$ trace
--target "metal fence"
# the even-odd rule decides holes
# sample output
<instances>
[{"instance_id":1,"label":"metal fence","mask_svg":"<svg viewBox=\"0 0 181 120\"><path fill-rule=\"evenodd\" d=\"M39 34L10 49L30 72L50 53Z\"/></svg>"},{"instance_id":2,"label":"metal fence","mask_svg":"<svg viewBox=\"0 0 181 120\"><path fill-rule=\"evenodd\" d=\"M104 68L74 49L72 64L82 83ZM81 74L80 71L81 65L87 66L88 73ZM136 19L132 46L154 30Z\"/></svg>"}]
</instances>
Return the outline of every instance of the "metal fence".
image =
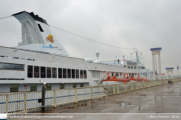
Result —
<instances>
[{"instance_id":1,"label":"metal fence","mask_svg":"<svg viewBox=\"0 0 181 120\"><path fill-rule=\"evenodd\" d=\"M76 88L66 89L48 90L46 91L45 98L45 106L50 106L57 107L55 106L71 103L76 103L79 101L97 98L104 97L107 95L112 95L135 90L151 87L159 85L167 84L168 83L168 79L166 79L167 80L155 80L144 82L132 82L124 84L124 83L117 84L111 85L107 85L95 86ZM31 111L42 108L41 107L41 103L38 103L38 99L41 99L41 91L37 91L33 92L17 93L16 93L0 95L0 113L9 113L7 114L16 113L28 113L26 112ZM173 82L181 81L181 79L169 79L170 80Z\"/></svg>"}]
</instances>

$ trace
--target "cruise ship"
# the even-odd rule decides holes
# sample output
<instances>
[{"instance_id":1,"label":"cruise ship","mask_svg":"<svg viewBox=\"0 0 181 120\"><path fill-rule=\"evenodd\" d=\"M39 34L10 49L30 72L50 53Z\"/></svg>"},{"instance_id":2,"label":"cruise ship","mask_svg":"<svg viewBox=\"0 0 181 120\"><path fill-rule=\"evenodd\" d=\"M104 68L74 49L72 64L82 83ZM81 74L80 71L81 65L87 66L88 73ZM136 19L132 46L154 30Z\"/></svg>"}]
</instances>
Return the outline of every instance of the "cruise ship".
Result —
<instances>
[{"instance_id":1,"label":"cruise ship","mask_svg":"<svg viewBox=\"0 0 181 120\"><path fill-rule=\"evenodd\" d=\"M105 79L107 79L107 75L117 78L124 78L125 76L130 77L136 78L138 77L151 80L153 72L150 70L145 68L145 65L141 64L138 57L136 61L126 60L120 60L106 61L94 60L90 58L81 59L69 56L66 50L58 41L54 36L50 27L46 20L31 12L31 13L24 11L11 15L21 22L22 28L22 41L15 47L8 47L0 46L0 92L17 92L34 91L38 91L42 89L42 83L40 83L40 79L47 83L46 89L48 90L70 88L79 87L94 86L98 85L103 84Z\"/></svg>"}]
</instances>

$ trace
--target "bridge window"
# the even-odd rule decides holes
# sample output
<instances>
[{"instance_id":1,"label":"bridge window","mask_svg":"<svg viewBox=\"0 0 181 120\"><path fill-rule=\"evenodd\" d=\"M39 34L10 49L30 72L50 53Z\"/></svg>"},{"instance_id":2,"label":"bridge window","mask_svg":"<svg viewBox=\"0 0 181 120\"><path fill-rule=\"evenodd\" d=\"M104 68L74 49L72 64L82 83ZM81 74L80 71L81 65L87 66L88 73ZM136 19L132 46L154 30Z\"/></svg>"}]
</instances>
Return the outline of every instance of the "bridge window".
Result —
<instances>
[{"instance_id":1,"label":"bridge window","mask_svg":"<svg viewBox=\"0 0 181 120\"><path fill-rule=\"evenodd\" d=\"M41 78L46 78L46 68L45 67L41 67Z\"/></svg>"},{"instance_id":2,"label":"bridge window","mask_svg":"<svg viewBox=\"0 0 181 120\"><path fill-rule=\"evenodd\" d=\"M79 71L80 70L76 69L76 78L79 78Z\"/></svg>"},{"instance_id":3,"label":"bridge window","mask_svg":"<svg viewBox=\"0 0 181 120\"><path fill-rule=\"evenodd\" d=\"M10 85L10 92L18 92L18 85Z\"/></svg>"},{"instance_id":4,"label":"bridge window","mask_svg":"<svg viewBox=\"0 0 181 120\"><path fill-rule=\"evenodd\" d=\"M7 63L0 63L0 69L3 70L22 70L23 72L24 68L24 65L23 64L19 64Z\"/></svg>"},{"instance_id":5,"label":"bridge window","mask_svg":"<svg viewBox=\"0 0 181 120\"><path fill-rule=\"evenodd\" d=\"M57 68L52 68L52 76L53 78L57 78Z\"/></svg>"},{"instance_id":6,"label":"bridge window","mask_svg":"<svg viewBox=\"0 0 181 120\"><path fill-rule=\"evenodd\" d=\"M63 70L63 78L67 78L67 71L64 67Z\"/></svg>"},{"instance_id":7,"label":"bridge window","mask_svg":"<svg viewBox=\"0 0 181 120\"><path fill-rule=\"evenodd\" d=\"M38 24L39 30L42 32L44 32L40 24Z\"/></svg>"},{"instance_id":8,"label":"bridge window","mask_svg":"<svg viewBox=\"0 0 181 120\"><path fill-rule=\"evenodd\" d=\"M58 68L58 77L61 78L62 78L62 68Z\"/></svg>"},{"instance_id":9,"label":"bridge window","mask_svg":"<svg viewBox=\"0 0 181 120\"><path fill-rule=\"evenodd\" d=\"M47 67L47 78L51 78L51 67Z\"/></svg>"},{"instance_id":10,"label":"bridge window","mask_svg":"<svg viewBox=\"0 0 181 120\"><path fill-rule=\"evenodd\" d=\"M72 69L72 78L75 78L75 69Z\"/></svg>"},{"instance_id":11,"label":"bridge window","mask_svg":"<svg viewBox=\"0 0 181 120\"><path fill-rule=\"evenodd\" d=\"M80 78L83 78L83 70L80 70Z\"/></svg>"},{"instance_id":12,"label":"bridge window","mask_svg":"<svg viewBox=\"0 0 181 120\"><path fill-rule=\"evenodd\" d=\"M28 78L32 78L33 76L33 66L29 66L28 64L28 72L27 70L28 74Z\"/></svg>"},{"instance_id":13,"label":"bridge window","mask_svg":"<svg viewBox=\"0 0 181 120\"><path fill-rule=\"evenodd\" d=\"M86 80L87 76L87 72L88 71L84 70L84 77Z\"/></svg>"},{"instance_id":14,"label":"bridge window","mask_svg":"<svg viewBox=\"0 0 181 120\"><path fill-rule=\"evenodd\" d=\"M34 78L39 78L39 66L34 66Z\"/></svg>"},{"instance_id":15,"label":"bridge window","mask_svg":"<svg viewBox=\"0 0 181 120\"><path fill-rule=\"evenodd\" d=\"M30 91L37 91L37 85L35 83L34 85L30 85Z\"/></svg>"}]
</instances>

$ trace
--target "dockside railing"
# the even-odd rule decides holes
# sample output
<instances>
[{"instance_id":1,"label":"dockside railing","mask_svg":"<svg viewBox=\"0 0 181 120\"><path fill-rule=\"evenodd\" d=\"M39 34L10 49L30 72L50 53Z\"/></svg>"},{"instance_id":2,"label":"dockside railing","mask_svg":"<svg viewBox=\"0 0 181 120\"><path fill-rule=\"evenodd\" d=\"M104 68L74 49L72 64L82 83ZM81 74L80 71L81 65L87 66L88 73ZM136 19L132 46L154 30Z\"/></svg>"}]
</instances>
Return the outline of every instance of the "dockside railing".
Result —
<instances>
[{"instance_id":1,"label":"dockside railing","mask_svg":"<svg viewBox=\"0 0 181 120\"><path fill-rule=\"evenodd\" d=\"M55 107L61 105L72 103L78 103L78 101L88 100L92 100L96 98L106 97L108 95L113 95L123 93L130 91L138 90L165 84L169 84L168 83L169 80L173 82L181 81L180 77L179 79L177 78L178 79L173 79L155 80L139 82L122 83L118 84L114 84L97 86L93 86L76 88L63 89L51 90L47 90L45 96L45 106L50 106ZM38 99L41 99L41 91L36 91L32 92L16 93L4 94L0 95L0 113L7 113L10 115L16 113L25 113L39 109L41 109L41 103L38 103Z\"/></svg>"}]
</instances>

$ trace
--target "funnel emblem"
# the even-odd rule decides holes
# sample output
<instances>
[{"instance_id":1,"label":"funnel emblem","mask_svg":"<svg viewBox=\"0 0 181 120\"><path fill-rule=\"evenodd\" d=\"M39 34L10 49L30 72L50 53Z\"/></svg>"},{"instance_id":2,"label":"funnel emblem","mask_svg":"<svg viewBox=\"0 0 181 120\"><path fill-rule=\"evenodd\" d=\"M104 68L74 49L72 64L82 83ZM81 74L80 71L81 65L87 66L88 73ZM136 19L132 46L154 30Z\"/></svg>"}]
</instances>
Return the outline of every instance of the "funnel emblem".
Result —
<instances>
[{"instance_id":1,"label":"funnel emblem","mask_svg":"<svg viewBox=\"0 0 181 120\"><path fill-rule=\"evenodd\" d=\"M48 37L46 39L47 43L48 42L54 43L53 36L52 35L48 35Z\"/></svg>"}]
</instances>

